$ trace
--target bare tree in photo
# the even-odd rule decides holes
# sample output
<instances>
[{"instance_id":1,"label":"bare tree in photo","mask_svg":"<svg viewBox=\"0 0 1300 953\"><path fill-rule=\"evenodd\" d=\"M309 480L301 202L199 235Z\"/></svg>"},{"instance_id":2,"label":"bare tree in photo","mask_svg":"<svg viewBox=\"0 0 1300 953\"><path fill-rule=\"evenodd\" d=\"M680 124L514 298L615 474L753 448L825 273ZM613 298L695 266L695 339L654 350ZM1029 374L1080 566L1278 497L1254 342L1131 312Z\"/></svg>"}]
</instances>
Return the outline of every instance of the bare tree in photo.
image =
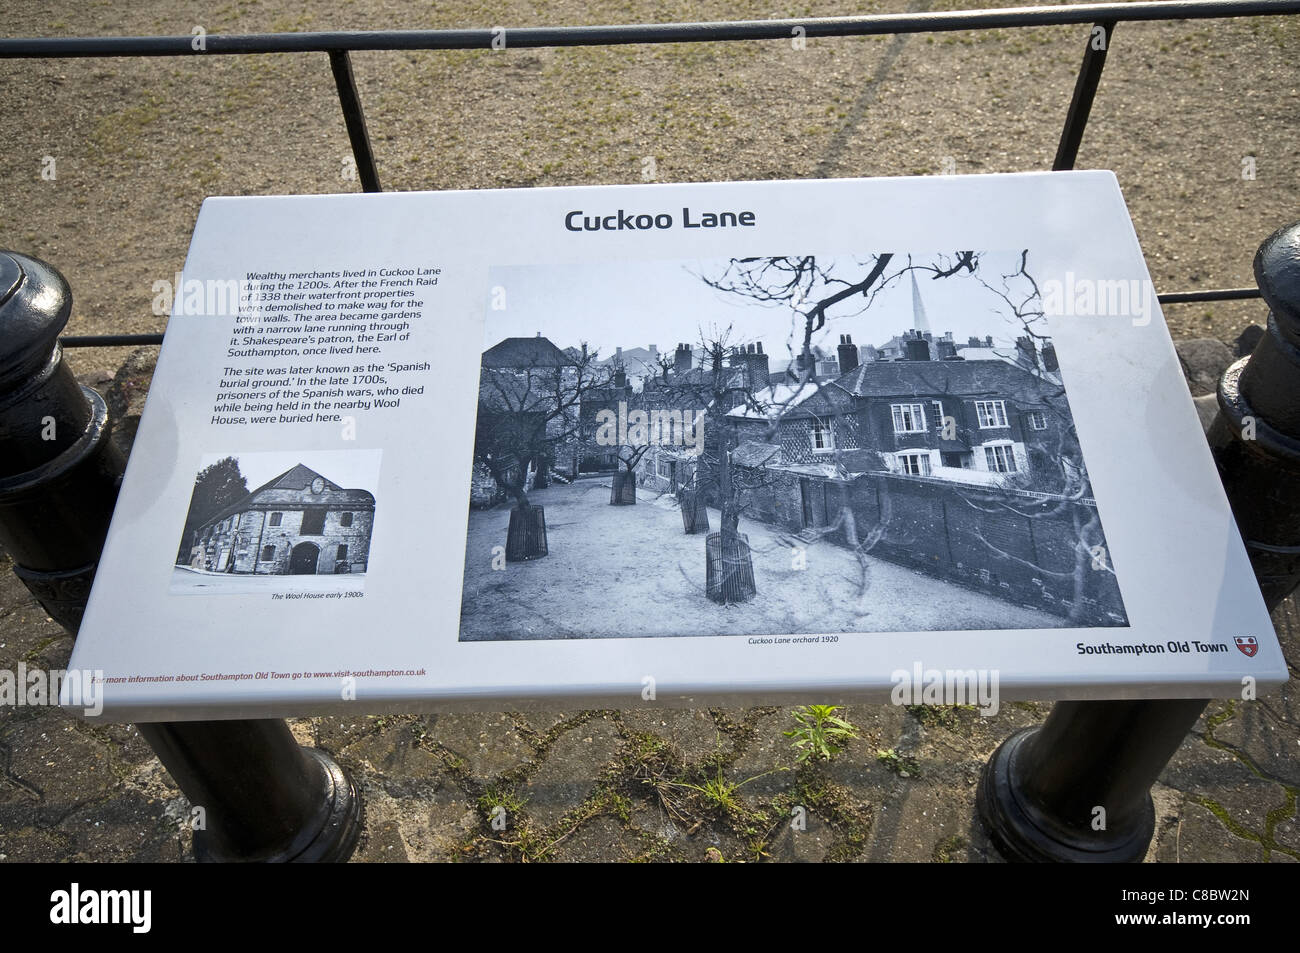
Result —
<instances>
[{"instance_id":1,"label":"bare tree in photo","mask_svg":"<svg viewBox=\"0 0 1300 953\"><path fill-rule=\"evenodd\" d=\"M202 469L196 476L194 488L182 535L181 542L177 557L177 564L189 564L191 556L191 550L195 544L195 533L210 518L227 506L241 499L248 494L249 488L236 457L228 456Z\"/></svg>"},{"instance_id":2,"label":"bare tree in photo","mask_svg":"<svg viewBox=\"0 0 1300 953\"><path fill-rule=\"evenodd\" d=\"M483 366L481 370L474 456L513 502L506 545L506 560L517 561L543 557L548 553L543 509L531 503L528 494L536 478L547 479L558 449L582 443L581 407L584 396L610 383L610 372L600 366L596 353L585 349L564 364L500 368Z\"/></svg>"},{"instance_id":3,"label":"bare tree in photo","mask_svg":"<svg viewBox=\"0 0 1300 953\"><path fill-rule=\"evenodd\" d=\"M892 253L880 253L864 260L852 259L850 264L811 255L740 258L733 258L721 274L713 277L701 275L702 281L716 290L746 298L765 306L791 309L794 315L790 348L795 357L800 381L813 377L813 336L825 327L827 320L857 316L870 307L879 292L910 271L928 272L936 279L964 272L975 273L980 259L975 251L962 251L924 265L910 263L890 271L896 256Z\"/></svg>"},{"instance_id":4,"label":"bare tree in photo","mask_svg":"<svg viewBox=\"0 0 1300 953\"><path fill-rule=\"evenodd\" d=\"M831 381L816 379L812 337L830 322L860 316L870 308L880 293L910 272L925 273L935 280L977 273L981 255L974 251L957 251L950 256L940 255L927 263L908 261L901 265L895 253L881 253L864 258L828 259L812 255L738 258L731 259L720 274L699 276L709 287L773 308L789 309L792 313L791 336L788 347L794 359L793 374L787 374L789 386L782 392L777 387L765 393L761 401L749 397L756 410L768 417L767 440L778 440L780 423L789 410L807 400L810 393L837 386ZM808 533L808 538L790 543L806 545L826 536L842 534L848 546L855 552L860 567L859 594L865 595L868 579L866 555L883 535L883 526L858 527L852 508L845 504L829 524ZM837 446L832 458L838 470L848 475L844 452ZM727 466L719 476L719 485L734 490L734 477Z\"/></svg>"}]
</instances>

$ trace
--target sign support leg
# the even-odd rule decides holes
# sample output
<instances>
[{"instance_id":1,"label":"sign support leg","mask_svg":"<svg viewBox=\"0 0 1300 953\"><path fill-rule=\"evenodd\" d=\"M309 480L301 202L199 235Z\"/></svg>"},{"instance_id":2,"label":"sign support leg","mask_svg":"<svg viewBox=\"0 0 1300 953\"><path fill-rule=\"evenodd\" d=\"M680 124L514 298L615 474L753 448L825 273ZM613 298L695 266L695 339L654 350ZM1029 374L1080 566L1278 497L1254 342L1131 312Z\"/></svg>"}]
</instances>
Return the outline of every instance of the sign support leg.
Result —
<instances>
[{"instance_id":1,"label":"sign support leg","mask_svg":"<svg viewBox=\"0 0 1300 953\"><path fill-rule=\"evenodd\" d=\"M64 278L52 267L29 257L0 251L0 542L15 562L15 571L54 620L74 635L79 628L122 478L126 460L112 443L109 410L98 394L77 384L56 341L70 314L72 295ZM299 747L283 720L224 721L149 724L137 726L193 805L204 810L192 819L196 855L202 861L343 861L354 851L360 832L360 798L345 772L322 751Z\"/></svg>"},{"instance_id":2,"label":"sign support leg","mask_svg":"<svg viewBox=\"0 0 1300 953\"><path fill-rule=\"evenodd\" d=\"M1208 703L1205 699L1182 700L1058 702L1042 726L1011 735L995 752L983 770L977 801L978 813L998 850L1010 861L1141 861L1154 833L1154 809L1148 791ZM1264 242L1254 260L1255 279L1270 310L1268 329L1250 357L1236 362L1224 373L1218 388L1219 412L1208 433L1211 449L1268 608L1274 610L1300 583L1300 227L1299 223L1278 230Z\"/></svg>"}]
</instances>

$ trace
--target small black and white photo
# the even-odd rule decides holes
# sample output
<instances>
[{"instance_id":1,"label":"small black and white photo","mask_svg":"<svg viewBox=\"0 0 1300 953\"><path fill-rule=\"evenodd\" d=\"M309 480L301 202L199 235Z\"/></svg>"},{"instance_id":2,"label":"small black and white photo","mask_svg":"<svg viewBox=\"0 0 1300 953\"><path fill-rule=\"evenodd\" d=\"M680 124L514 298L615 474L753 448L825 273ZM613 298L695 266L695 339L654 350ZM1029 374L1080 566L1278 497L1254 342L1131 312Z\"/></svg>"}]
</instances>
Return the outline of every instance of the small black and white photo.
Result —
<instances>
[{"instance_id":1,"label":"small black and white photo","mask_svg":"<svg viewBox=\"0 0 1300 953\"><path fill-rule=\"evenodd\" d=\"M172 573L171 593L243 593L353 589L363 584L370 560L381 450L342 451L237 452L206 454L200 462Z\"/></svg>"},{"instance_id":2,"label":"small black and white photo","mask_svg":"<svg viewBox=\"0 0 1300 953\"><path fill-rule=\"evenodd\" d=\"M1030 249L611 262L493 268L481 364L459 639L469 641L1114 627L1129 624Z\"/></svg>"}]
</instances>

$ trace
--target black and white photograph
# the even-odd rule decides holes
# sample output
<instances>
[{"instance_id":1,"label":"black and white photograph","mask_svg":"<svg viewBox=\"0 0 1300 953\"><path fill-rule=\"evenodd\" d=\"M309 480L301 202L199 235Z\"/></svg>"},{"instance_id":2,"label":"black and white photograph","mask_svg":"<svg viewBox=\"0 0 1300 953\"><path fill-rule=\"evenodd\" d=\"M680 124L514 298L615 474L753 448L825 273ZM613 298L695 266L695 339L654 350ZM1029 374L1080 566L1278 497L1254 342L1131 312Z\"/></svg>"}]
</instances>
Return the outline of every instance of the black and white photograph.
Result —
<instances>
[{"instance_id":1,"label":"black and white photograph","mask_svg":"<svg viewBox=\"0 0 1300 953\"><path fill-rule=\"evenodd\" d=\"M481 363L460 631L460 641L1115 627L1129 624L1047 318L1032 249L626 262L494 269Z\"/></svg>"},{"instance_id":2,"label":"black and white photograph","mask_svg":"<svg viewBox=\"0 0 1300 953\"><path fill-rule=\"evenodd\" d=\"M193 493L176 556L170 589L174 593L244 593L355 588L363 582L369 563L381 450L222 453L205 455L196 474Z\"/></svg>"}]
</instances>

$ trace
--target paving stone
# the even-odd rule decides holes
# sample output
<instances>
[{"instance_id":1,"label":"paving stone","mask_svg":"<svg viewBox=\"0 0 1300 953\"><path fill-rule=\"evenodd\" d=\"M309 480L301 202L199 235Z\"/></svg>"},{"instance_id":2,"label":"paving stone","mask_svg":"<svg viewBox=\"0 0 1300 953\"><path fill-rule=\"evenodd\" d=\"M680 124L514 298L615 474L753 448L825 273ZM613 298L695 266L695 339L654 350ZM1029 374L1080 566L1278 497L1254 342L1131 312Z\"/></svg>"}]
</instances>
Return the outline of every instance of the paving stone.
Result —
<instances>
[{"instance_id":1,"label":"paving stone","mask_svg":"<svg viewBox=\"0 0 1300 953\"><path fill-rule=\"evenodd\" d=\"M656 796L648 799L639 799L635 801L631 815L631 822L635 828L652 837L661 839L666 846L670 847L685 835L690 825L680 819L672 818Z\"/></svg>"},{"instance_id":2,"label":"paving stone","mask_svg":"<svg viewBox=\"0 0 1300 953\"><path fill-rule=\"evenodd\" d=\"M410 722L392 723L359 739L348 747L338 758L346 765L350 762L361 762L392 798L428 797L441 788L446 782L442 760L436 754L418 745L416 725Z\"/></svg>"},{"instance_id":3,"label":"paving stone","mask_svg":"<svg viewBox=\"0 0 1300 953\"><path fill-rule=\"evenodd\" d=\"M26 802L32 792L38 794L40 799L35 815L49 822L81 804L102 798L119 783L112 769L112 749L84 732L76 731L69 716L55 709L39 709L35 716L11 721L0 736L0 744L7 753L7 783L0 781L0 797L7 806L14 798ZM6 759L0 753L0 766L4 766Z\"/></svg>"},{"instance_id":4,"label":"paving stone","mask_svg":"<svg viewBox=\"0 0 1300 953\"><path fill-rule=\"evenodd\" d=\"M719 856L723 862L747 862L753 859L744 840L722 827L722 822L714 822L702 826L695 834L682 837L673 842L673 846L681 859L691 862L717 862Z\"/></svg>"},{"instance_id":5,"label":"paving stone","mask_svg":"<svg viewBox=\"0 0 1300 953\"><path fill-rule=\"evenodd\" d=\"M116 760L121 764L138 765L149 763L157 763L153 750L134 725L118 724L95 724L88 722L81 722L76 729L89 734L112 748Z\"/></svg>"},{"instance_id":6,"label":"paving stone","mask_svg":"<svg viewBox=\"0 0 1300 953\"><path fill-rule=\"evenodd\" d=\"M1251 758L1262 772L1292 785L1300 786L1300 732L1293 726L1281 722L1271 710L1272 706L1257 703L1239 702L1236 714L1227 721L1215 726L1212 736L1218 741L1241 751Z\"/></svg>"},{"instance_id":7,"label":"paving stone","mask_svg":"<svg viewBox=\"0 0 1300 953\"><path fill-rule=\"evenodd\" d=\"M65 832L52 829L18 825L10 822L0 810L0 863L52 863L65 861L68 857L72 840Z\"/></svg>"},{"instance_id":8,"label":"paving stone","mask_svg":"<svg viewBox=\"0 0 1300 953\"><path fill-rule=\"evenodd\" d=\"M1300 853L1300 819L1297 815L1300 805L1288 816L1278 820L1273 829L1273 840L1277 845L1288 848L1293 851Z\"/></svg>"},{"instance_id":9,"label":"paving stone","mask_svg":"<svg viewBox=\"0 0 1300 953\"><path fill-rule=\"evenodd\" d=\"M775 862L818 863L823 862L835 841L835 833L818 813L809 811L805 816L805 829L799 830L792 826L791 820L785 820L767 847L768 860Z\"/></svg>"},{"instance_id":10,"label":"paving stone","mask_svg":"<svg viewBox=\"0 0 1300 953\"><path fill-rule=\"evenodd\" d=\"M409 861L406 849L398 830L398 824L394 821L390 820L375 824L367 824L364 843L360 844L353 858L354 862L369 863L377 862L386 863L404 863Z\"/></svg>"},{"instance_id":11,"label":"paving stone","mask_svg":"<svg viewBox=\"0 0 1300 953\"><path fill-rule=\"evenodd\" d=\"M795 782L793 773L796 766L796 753L791 744L791 740L781 733L796 726L791 717L794 709L784 708L773 713L761 716L755 723L755 733L753 738L733 763L729 775L736 781L754 778L744 785L743 794L750 801L768 801L782 793L792 790Z\"/></svg>"},{"instance_id":12,"label":"paving stone","mask_svg":"<svg viewBox=\"0 0 1300 953\"><path fill-rule=\"evenodd\" d=\"M600 815L587 821L546 854L546 859L554 862L577 863L607 863L633 860L643 853L635 834L625 829L622 823L615 818L607 815Z\"/></svg>"},{"instance_id":13,"label":"paving stone","mask_svg":"<svg viewBox=\"0 0 1300 953\"><path fill-rule=\"evenodd\" d=\"M528 780L520 792L527 799L523 809L532 820L545 827L551 826L567 813L578 807L594 789L601 774L619 755L621 740L612 721L602 717L565 732L552 745L540 767Z\"/></svg>"},{"instance_id":14,"label":"paving stone","mask_svg":"<svg viewBox=\"0 0 1300 953\"><path fill-rule=\"evenodd\" d=\"M960 771L949 771L945 777L908 783L903 787L901 796L880 807L873 815L872 828L862 858L875 862L932 862L942 847L950 859L965 860L975 803L975 786L967 783Z\"/></svg>"},{"instance_id":15,"label":"paving stone","mask_svg":"<svg viewBox=\"0 0 1300 953\"><path fill-rule=\"evenodd\" d=\"M310 720L315 745L336 754L343 752L352 744L376 730L379 716L326 716Z\"/></svg>"},{"instance_id":16,"label":"paving stone","mask_svg":"<svg viewBox=\"0 0 1300 953\"><path fill-rule=\"evenodd\" d=\"M514 718L521 721L539 735L545 735L559 725L576 718L582 713L578 711L529 711L510 713Z\"/></svg>"},{"instance_id":17,"label":"paving stone","mask_svg":"<svg viewBox=\"0 0 1300 953\"><path fill-rule=\"evenodd\" d=\"M163 802L148 799L136 792L124 791L70 813L56 825L71 838L72 850L67 860L90 862L155 862L184 860L183 845L188 846L189 834L169 816Z\"/></svg>"},{"instance_id":18,"label":"paving stone","mask_svg":"<svg viewBox=\"0 0 1300 953\"><path fill-rule=\"evenodd\" d=\"M1161 862L1258 862L1263 860L1263 849L1255 842L1237 837L1226 828L1211 811L1192 801L1185 801L1180 818L1162 830L1154 857Z\"/></svg>"},{"instance_id":19,"label":"paving stone","mask_svg":"<svg viewBox=\"0 0 1300 953\"><path fill-rule=\"evenodd\" d=\"M1225 810L1237 825L1262 837L1266 831L1268 813L1287 803L1287 792L1282 785L1259 777L1238 759L1227 752L1212 748L1195 737L1188 737L1160 778L1161 782L1200 798L1207 799Z\"/></svg>"},{"instance_id":20,"label":"paving stone","mask_svg":"<svg viewBox=\"0 0 1300 953\"><path fill-rule=\"evenodd\" d=\"M459 858L459 846L470 838L480 826L482 819L471 799L454 785L445 783L435 789L426 789L417 797L393 797L382 778L370 776L359 780L365 811L366 831L382 826L390 826L400 840L405 858L413 862L446 861ZM391 833L384 838L391 845L390 854L397 850ZM370 854L366 860L384 860L393 858Z\"/></svg>"},{"instance_id":21,"label":"paving stone","mask_svg":"<svg viewBox=\"0 0 1300 953\"><path fill-rule=\"evenodd\" d=\"M490 779L517 768L534 758L534 750L527 740L516 730L509 715L502 713L477 714L447 714L431 716L428 721L428 731L430 738L464 760L469 774L479 779Z\"/></svg>"},{"instance_id":22,"label":"paving stone","mask_svg":"<svg viewBox=\"0 0 1300 953\"><path fill-rule=\"evenodd\" d=\"M629 731L655 735L669 742L677 749L688 764L704 761L720 753L726 758L733 751L734 745L730 736L720 731L707 710L638 709L620 711L620 717Z\"/></svg>"}]
</instances>

